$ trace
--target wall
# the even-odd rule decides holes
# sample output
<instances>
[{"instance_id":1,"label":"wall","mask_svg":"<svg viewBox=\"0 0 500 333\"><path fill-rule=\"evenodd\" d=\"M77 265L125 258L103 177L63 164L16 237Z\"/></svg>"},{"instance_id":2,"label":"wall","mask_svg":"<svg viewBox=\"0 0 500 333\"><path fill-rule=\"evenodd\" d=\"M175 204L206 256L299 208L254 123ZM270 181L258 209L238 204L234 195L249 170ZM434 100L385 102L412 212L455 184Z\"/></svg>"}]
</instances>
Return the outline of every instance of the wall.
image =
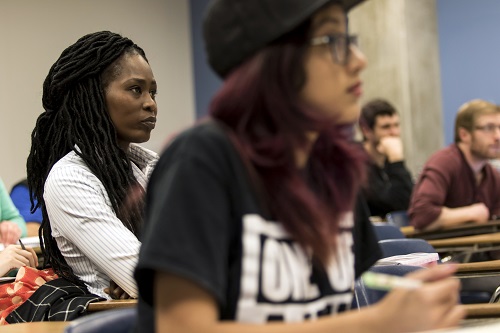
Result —
<instances>
[{"instance_id":1,"label":"wall","mask_svg":"<svg viewBox=\"0 0 500 333\"><path fill-rule=\"evenodd\" d=\"M109 30L120 33L132 39L146 51L158 84L158 105L159 109L158 122L150 140L145 146L156 151L160 151L167 136L171 133L191 124L194 118L194 95L192 83L191 47L188 2L176 0L85 0L74 1L58 0L21 0L19 1L0 1L0 31L2 31L2 49L0 55L0 147L2 154L0 173L8 189L16 182L25 176L25 166L31 143L30 136L37 117L43 109L41 105L42 83L50 67L64 49L86 33L102 30Z\"/></svg>"},{"instance_id":2,"label":"wall","mask_svg":"<svg viewBox=\"0 0 500 333\"><path fill-rule=\"evenodd\" d=\"M203 14L206 6L210 0L190 0L190 10L193 57L193 68L194 74L193 78L195 87L196 115L200 117L207 114L208 108L212 97L220 86L222 82L207 64L206 55L203 42L202 27Z\"/></svg>"},{"instance_id":3,"label":"wall","mask_svg":"<svg viewBox=\"0 0 500 333\"><path fill-rule=\"evenodd\" d=\"M469 100L477 98L489 100L496 103L500 103L500 65L498 64L500 51L500 40L499 36L500 24L498 17L500 10L500 0L437 0L437 5L439 28L439 44L441 63L442 93L444 113L444 126L445 140L447 144L453 142L453 131L455 115L460 105Z\"/></svg>"},{"instance_id":4,"label":"wall","mask_svg":"<svg viewBox=\"0 0 500 333\"><path fill-rule=\"evenodd\" d=\"M351 17L351 29L360 33L361 46L369 59L369 65L365 73L365 101L373 97L384 97L390 99L404 115L402 122L406 152L412 169L416 174L430 154L453 141L453 130L455 114L461 104L477 97L500 103L500 65L496 66L500 45L498 34L500 23L497 17L500 12L500 0L371 0L352 11ZM192 25L196 95L196 108L199 117L205 113L212 95L220 85L220 81L206 65L201 35L201 17L208 0L190 0ZM406 89L401 89L404 80ZM386 84L390 81L397 84Z\"/></svg>"},{"instance_id":5,"label":"wall","mask_svg":"<svg viewBox=\"0 0 500 333\"><path fill-rule=\"evenodd\" d=\"M363 102L376 98L385 98L395 105L401 116L402 135L407 164L416 177L430 154L441 147L443 142L442 127L441 99L436 6L434 0L372 0L364 3L354 9L350 14L350 30L360 35L360 48L368 58L368 66L362 75L365 91Z\"/></svg>"},{"instance_id":6,"label":"wall","mask_svg":"<svg viewBox=\"0 0 500 333\"><path fill-rule=\"evenodd\" d=\"M0 146L3 155L0 165L0 175L9 187L25 175L25 161L29 151L31 134L36 118L41 111L41 86L49 68L63 49L85 33L104 29L116 31L130 37L146 50L159 85L159 121L148 147L160 152L165 138L171 133L188 125L193 121L196 108L198 117L205 114L211 97L220 85L220 81L207 66L201 36L201 19L203 10L208 0L145 0L141 1L121 0L97 0L79 1L49 0L42 2L35 0L0 1L0 28L3 32L0 59ZM369 66L365 73L365 100L377 96L390 98L405 115L402 123L405 136L405 146L413 170L417 171L427 156L452 140L454 114L462 103L473 98L483 98L499 103L500 66L495 66L500 49L497 34L500 27L496 15L500 10L500 0L437 0L437 20L433 0L370 0L353 11L350 22L354 30L366 26L360 31L362 48L369 58ZM418 62L400 62L414 52L413 41L421 37L419 30L424 32L424 42L419 47ZM414 81L414 75L420 76L402 93L397 85L387 85L388 81L399 82ZM434 70L441 58L441 76L421 71L422 67ZM425 91L436 91L430 99L433 106L429 107ZM434 44L433 37L437 38L436 21L438 21L439 47ZM407 110L408 100L414 106ZM399 60L394 61L393 54L398 55ZM393 31L394 35L386 35L387 31Z\"/></svg>"}]
</instances>

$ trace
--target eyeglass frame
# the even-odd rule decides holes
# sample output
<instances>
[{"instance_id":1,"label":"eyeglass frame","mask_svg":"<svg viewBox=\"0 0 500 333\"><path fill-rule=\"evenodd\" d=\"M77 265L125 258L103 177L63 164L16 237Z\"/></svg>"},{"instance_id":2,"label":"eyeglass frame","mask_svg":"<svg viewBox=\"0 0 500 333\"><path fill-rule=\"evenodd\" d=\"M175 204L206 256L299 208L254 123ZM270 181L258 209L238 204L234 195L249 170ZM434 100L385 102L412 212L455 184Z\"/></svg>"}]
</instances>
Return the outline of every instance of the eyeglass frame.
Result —
<instances>
[{"instance_id":1,"label":"eyeglass frame","mask_svg":"<svg viewBox=\"0 0 500 333\"><path fill-rule=\"evenodd\" d=\"M338 64L341 65L346 65L350 59L352 53L351 46L353 45L358 48L358 35L340 34L333 34L315 37L310 40L310 45L314 46L329 45L333 60ZM342 50L338 49L344 46L338 41L344 41L345 49L343 52L342 59L340 54Z\"/></svg>"},{"instance_id":2,"label":"eyeglass frame","mask_svg":"<svg viewBox=\"0 0 500 333\"><path fill-rule=\"evenodd\" d=\"M495 134L496 130L500 130L500 125L490 124L492 123L480 126L474 126L474 130L478 130L483 131L487 134L491 134L489 135Z\"/></svg>"}]
</instances>

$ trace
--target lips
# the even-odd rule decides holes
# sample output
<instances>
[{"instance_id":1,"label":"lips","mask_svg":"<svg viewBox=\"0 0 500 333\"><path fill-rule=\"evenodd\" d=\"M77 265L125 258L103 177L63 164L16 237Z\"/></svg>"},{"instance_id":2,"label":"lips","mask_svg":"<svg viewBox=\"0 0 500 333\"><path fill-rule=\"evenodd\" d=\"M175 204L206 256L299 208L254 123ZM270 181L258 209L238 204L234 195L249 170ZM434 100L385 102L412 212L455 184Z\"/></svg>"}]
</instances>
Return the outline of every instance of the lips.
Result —
<instances>
[{"instance_id":1,"label":"lips","mask_svg":"<svg viewBox=\"0 0 500 333\"><path fill-rule=\"evenodd\" d=\"M355 84L349 87L348 90L349 93L355 95L356 97L360 97L361 96L363 92L362 87L362 82L360 81Z\"/></svg>"},{"instance_id":2,"label":"lips","mask_svg":"<svg viewBox=\"0 0 500 333\"><path fill-rule=\"evenodd\" d=\"M153 130L155 128L156 122L156 117L150 117L140 122L142 123L142 124L150 130Z\"/></svg>"}]
</instances>

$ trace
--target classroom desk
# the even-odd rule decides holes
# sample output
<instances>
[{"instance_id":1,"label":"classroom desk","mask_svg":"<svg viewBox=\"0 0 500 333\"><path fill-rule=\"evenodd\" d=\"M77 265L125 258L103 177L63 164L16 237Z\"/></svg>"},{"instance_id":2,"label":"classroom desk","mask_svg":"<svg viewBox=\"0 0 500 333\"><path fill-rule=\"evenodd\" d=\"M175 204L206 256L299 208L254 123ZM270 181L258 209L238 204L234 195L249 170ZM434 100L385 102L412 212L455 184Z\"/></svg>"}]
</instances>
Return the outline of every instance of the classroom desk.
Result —
<instances>
[{"instance_id":1,"label":"classroom desk","mask_svg":"<svg viewBox=\"0 0 500 333\"><path fill-rule=\"evenodd\" d=\"M406 237L411 238L419 238L427 240L431 240L448 238L468 236L477 235L500 232L500 220L493 220L486 223L480 224L474 223L470 223L429 231L422 231L416 230L412 227L403 227L401 228Z\"/></svg>"},{"instance_id":2,"label":"classroom desk","mask_svg":"<svg viewBox=\"0 0 500 333\"><path fill-rule=\"evenodd\" d=\"M448 247L471 246L489 244L500 244L500 232L496 232L494 233L490 233L478 235L467 236L450 238L429 240L427 242L436 248Z\"/></svg>"},{"instance_id":3,"label":"classroom desk","mask_svg":"<svg viewBox=\"0 0 500 333\"><path fill-rule=\"evenodd\" d=\"M467 318L490 317L500 317L500 303L482 303L480 304L464 304L463 306L466 308Z\"/></svg>"},{"instance_id":4,"label":"classroom desk","mask_svg":"<svg viewBox=\"0 0 500 333\"><path fill-rule=\"evenodd\" d=\"M64 330L71 322L34 322L32 323L25 323L2 326L0 330L3 333L55 333L64 332ZM462 305L465 307L467 315L465 316L469 318L500 317L500 303L489 304L488 302L483 304L468 304ZM96 302L100 304L104 302ZM96 304L95 302L90 304Z\"/></svg>"},{"instance_id":5,"label":"classroom desk","mask_svg":"<svg viewBox=\"0 0 500 333\"><path fill-rule=\"evenodd\" d=\"M137 304L137 299L129 299L125 300L110 300L97 302L93 302L88 305L87 310L89 312L94 312L113 309L135 307Z\"/></svg>"},{"instance_id":6,"label":"classroom desk","mask_svg":"<svg viewBox=\"0 0 500 333\"><path fill-rule=\"evenodd\" d=\"M54 322L39 322L23 323L7 325L0 327L0 332L5 333L62 333L66 327L70 324L70 322L56 321Z\"/></svg>"},{"instance_id":7,"label":"classroom desk","mask_svg":"<svg viewBox=\"0 0 500 333\"><path fill-rule=\"evenodd\" d=\"M415 238L412 236L417 232L413 226L403 226L401 227L400 228L401 232L407 237Z\"/></svg>"},{"instance_id":8,"label":"classroom desk","mask_svg":"<svg viewBox=\"0 0 500 333\"><path fill-rule=\"evenodd\" d=\"M500 260L490 260L490 261L463 263L456 264L457 266L457 273L471 273L478 272L476 273L491 272L500 272ZM499 287L500 285L500 275L499 277Z\"/></svg>"}]
</instances>

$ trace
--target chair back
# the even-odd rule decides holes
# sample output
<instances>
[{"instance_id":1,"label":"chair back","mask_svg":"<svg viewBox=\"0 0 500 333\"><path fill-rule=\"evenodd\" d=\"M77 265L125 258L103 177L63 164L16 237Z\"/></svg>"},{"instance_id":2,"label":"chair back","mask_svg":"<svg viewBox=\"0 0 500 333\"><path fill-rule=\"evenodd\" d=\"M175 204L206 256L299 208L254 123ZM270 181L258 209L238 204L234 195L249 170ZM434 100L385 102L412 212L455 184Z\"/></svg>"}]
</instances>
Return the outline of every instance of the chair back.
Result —
<instances>
[{"instance_id":1,"label":"chair back","mask_svg":"<svg viewBox=\"0 0 500 333\"><path fill-rule=\"evenodd\" d=\"M352 307L354 309L374 304L381 300L387 293L387 291L371 289L366 286L361 278L356 280L354 287L354 293ZM368 271L373 272L387 274L392 275L403 276L409 273L423 268L417 266L395 265L388 265L386 266L372 266Z\"/></svg>"},{"instance_id":2,"label":"chair back","mask_svg":"<svg viewBox=\"0 0 500 333\"><path fill-rule=\"evenodd\" d=\"M407 211L405 210L401 210L403 211L394 211L387 214L386 213L386 218L387 222L394 225L399 227L408 226L410 225L409 217Z\"/></svg>"},{"instance_id":3,"label":"chair back","mask_svg":"<svg viewBox=\"0 0 500 333\"><path fill-rule=\"evenodd\" d=\"M398 227L394 225L383 222L374 222L373 224L372 222L377 239L377 240L394 239L404 239L405 237L404 235Z\"/></svg>"},{"instance_id":4,"label":"chair back","mask_svg":"<svg viewBox=\"0 0 500 333\"><path fill-rule=\"evenodd\" d=\"M91 314L80 318L71 322L70 325L65 328L64 333L126 333L130 332L137 318L137 308L121 308L119 309L107 310Z\"/></svg>"},{"instance_id":5,"label":"chair back","mask_svg":"<svg viewBox=\"0 0 500 333\"><path fill-rule=\"evenodd\" d=\"M402 239L392 239L380 240L378 243L382 251L383 257L387 257L399 255L403 255L420 252L425 253L436 253L437 251L426 241L422 239L411 239L406 238Z\"/></svg>"}]
</instances>

